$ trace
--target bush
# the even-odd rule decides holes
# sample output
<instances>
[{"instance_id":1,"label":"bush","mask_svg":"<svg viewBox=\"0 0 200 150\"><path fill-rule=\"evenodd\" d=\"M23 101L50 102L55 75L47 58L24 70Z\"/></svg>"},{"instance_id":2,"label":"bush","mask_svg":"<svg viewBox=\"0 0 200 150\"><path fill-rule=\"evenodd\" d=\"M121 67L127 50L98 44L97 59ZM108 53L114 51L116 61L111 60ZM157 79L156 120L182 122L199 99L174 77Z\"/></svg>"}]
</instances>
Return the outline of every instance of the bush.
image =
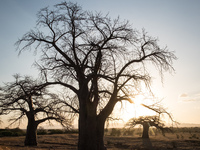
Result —
<instances>
[{"instance_id":1,"label":"bush","mask_svg":"<svg viewBox=\"0 0 200 150\"><path fill-rule=\"evenodd\" d=\"M47 130L40 128L42 129L38 129L37 132L38 135L46 135L47 134Z\"/></svg>"},{"instance_id":2,"label":"bush","mask_svg":"<svg viewBox=\"0 0 200 150\"><path fill-rule=\"evenodd\" d=\"M188 138L192 139L199 139L199 138L196 134L192 134L191 137Z\"/></svg>"},{"instance_id":3,"label":"bush","mask_svg":"<svg viewBox=\"0 0 200 150\"><path fill-rule=\"evenodd\" d=\"M112 128L110 135L113 136L120 136L121 134L121 130L120 129Z\"/></svg>"},{"instance_id":4,"label":"bush","mask_svg":"<svg viewBox=\"0 0 200 150\"><path fill-rule=\"evenodd\" d=\"M178 135L180 134L176 134L177 139L179 139L180 136Z\"/></svg>"},{"instance_id":5,"label":"bush","mask_svg":"<svg viewBox=\"0 0 200 150\"><path fill-rule=\"evenodd\" d=\"M52 134L63 134L65 132L63 130L59 129L52 129L47 131L49 132L47 133Z\"/></svg>"},{"instance_id":6,"label":"bush","mask_svg":"<svg viewBox=\"0 0 200 150\"><path fill-rule=\"evenodd\" d=\"M65 135L66 134L69 134L78 133L78 130L76 129L73 129L69 130L64 130Z\"/></svg>"},{"instance_id":7,"label":"bush","mask_svg":"<svg viewBox=\"0 0 200 150\"><path fill-rule=\"evenodd\" d=\"M12 136L14 134L10 131L2 131L1 134L3 136Z\"/></svg>"},{"instance_id":8,"label":"bush","mask_svg":"<svg viewBox=\"0 0 200 150\"><path fill-rule=\"evenodd\" d=\"M123 136L133 136L134 132L134 130L132 130L128 129L130 130L126 130L123 132Z\"/></svg>"},{"instance_id":9,"label":"bush","mask_svg":"<svg viewBox=\"0 0 200 150\"><path fill-rule=\"evenodd\" d=\"M0 136L21 136L25 135L25 132L22 130L18 128L14 128L16 129L1 129L0 132Z\"/></svg>"},{"instance_id":10,"label":"bush","mask_svg":"<svg viewBox=\"0 0 200 150\"><path fill-rule=\"evenodd\" d=\"M21 136L25 135L25 132L22 130L18 128L13 128L15 129L10 129L11 133L12 131L13 136Z\"/></svg>"}]
</instances>

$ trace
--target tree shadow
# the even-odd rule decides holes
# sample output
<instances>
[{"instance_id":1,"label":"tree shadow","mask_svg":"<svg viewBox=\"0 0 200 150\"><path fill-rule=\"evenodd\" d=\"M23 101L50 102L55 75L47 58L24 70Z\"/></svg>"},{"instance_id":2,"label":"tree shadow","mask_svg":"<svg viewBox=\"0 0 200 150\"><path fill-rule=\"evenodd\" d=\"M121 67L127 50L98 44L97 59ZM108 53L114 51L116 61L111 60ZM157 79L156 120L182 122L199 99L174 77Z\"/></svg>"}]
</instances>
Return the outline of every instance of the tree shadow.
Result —
<instances>
[{"instance_id":1,"label":"tree shadow","mask_svg":"<svg viewBox=\"0 0 200 150\"><path fill-rule=\"evenodd\" d=\"M154 149L151 142L149 138L142 138L142 142L144 147L149 150L153 150Z\"/></svg>"}]
</instances>

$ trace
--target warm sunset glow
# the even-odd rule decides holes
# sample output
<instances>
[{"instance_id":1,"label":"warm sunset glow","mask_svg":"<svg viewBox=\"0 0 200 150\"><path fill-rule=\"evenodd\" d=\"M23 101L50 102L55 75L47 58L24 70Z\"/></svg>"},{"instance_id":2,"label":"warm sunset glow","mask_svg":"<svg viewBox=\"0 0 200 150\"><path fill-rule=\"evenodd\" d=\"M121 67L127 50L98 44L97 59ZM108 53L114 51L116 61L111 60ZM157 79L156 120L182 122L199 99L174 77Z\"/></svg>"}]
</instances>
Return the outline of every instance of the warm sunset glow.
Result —
<instances>
[{"instance_id":1,"label":"warm sunset glow","mask_svg":"<svg viewBox=\"0 0 200 150\"><path fill-rule=\"evenodd\" d=\"M125 102L122 103L124 109L126 109L122 111L121 114L116 114L119 115L120 115L123 120L123 121L127 122L129 119L134 118L138 118L139 116L143 116L156 115L154 114L156 113L151 110L141 105L147 103L146 101L147 101L143 95L139 95L133 98L131 96L131 101L132 99L133 103ZM118 104L118 108L122 107L120 106L122 105ZM149 99L148 101L150 101Z\"/></svg>"},{"instance_id":2,"label":"warm sunset glow","mask_svg":"<svg viewBox=\"0 0 200 150\"><path fill-rule=\"evenodd\" d=\"M165 48L170 51L174 51L178 59L171 64L175 71L170 70L170 73L163 71L163 77L160 76L161 72L158 71L159 65L154 68L152 64L146 61L147 67L144 73L148 72L151 77L150 87L152 92L157 98L162 99L163 106L173 115L174 119L180 123L200 124L199 113L200 115L200 70L198 66L200 63L199 55L200 57L199 43L198 45L200 32L199 28L200 22L200 0L192 1L183 1L179 0L175 1L138 1L134 0L126 1L119 1L113 4L113 1L99 0L88 1L76 0L71 0L82 7L84 11L95 12L103 12L99 14L103 16L109 12L108 16L113 20L119 16L122 23L128 21L133 29L136 29L138 33L144 29L149 35L158 39L158 44L161 48ZM54 1L45 1L37 0L33 1L19 0L0 0L1 25L0 32L1 45L0 58L0 88L5 83L13 81L12 75L18 73L23 76L30 75L34 78L40 78L40 71L35 62L40 63L41 50L35 51L37 45L33 45L32 50L23 51L19 57L17 56L19 52L15 43L26 33L32 29L37 32L36 23L39 10L48 6L50 10L55 5L62 2ZM133 117L137 117L143 115L151 115L152 111L142 106L141 103L150 106L154 101L145 99L149 94L141 84L138 89L128 90L130 101L118 102L113 111L113 117L121 118L125 121ZM8 115L0 116L1 124L1 129L8 126ZM41 31L45 31L45 35L51 36L52 32L48 32L47 27L41 26ZM132 69L140 74L140 67L136 62ZM139 45L135 44L134 46L130 46L130 51L134 49L140 50ZM113 67L103 58L105 66L108 66L107 71ZM124 59L127 63L129 58L124 58L118 55L112 59ZM26 119L23 119L21 128L26 128ZM139 92L144 93L144 100L141 95L134 96ZM101 85L100 89L104 87L111 88L106 85ZM120 51L123 51L123 45L120 45ZM86 38L85 33L79 38ZM95 43L97 39L89 39ZM84 54L79 56L82 58L87 54ZM76 46L85 46L82 43ZM115 45L110 43L107 47ZM56 30L60 28L53 26ZM100 36L95 38L105 38ZM116 71L121 69L116 67ZM108 37L109 31L106 31ZM133 55L130 53L130 59ZM61 89L55 90L61 92ZM127 42L125 46L129 46ZM109 52L104 50L106 54ZM77 129L79 127L76 122ZM56 33L57 39L59 37ZM53 81L54 79L48 78ZM15 128L14 124L12 127ZM80 42L79 40L75 42ZM63 43L58 43L62 45Z\"/></svg>"},{"instance_id":3,"label":"warm sunset glow","mask_svg":"<svg viewBox=\"0 0 200 150\"><path fill-rule=\"evenodd\" d=\"M134 102L133 103L136 107L140 107L144 98L142 95L139 95L134 98L132 98L130 99Z\"/></svg>"}]
</instances>

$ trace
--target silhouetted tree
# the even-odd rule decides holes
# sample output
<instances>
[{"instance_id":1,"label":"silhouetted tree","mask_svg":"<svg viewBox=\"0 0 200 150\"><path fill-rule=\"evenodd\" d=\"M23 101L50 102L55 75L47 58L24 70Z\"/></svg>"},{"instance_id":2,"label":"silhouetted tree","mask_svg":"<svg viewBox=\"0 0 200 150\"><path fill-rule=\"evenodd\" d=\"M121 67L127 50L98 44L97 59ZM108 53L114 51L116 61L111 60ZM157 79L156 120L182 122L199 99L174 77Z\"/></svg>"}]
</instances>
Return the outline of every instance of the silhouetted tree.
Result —
<instances>
[{"instance_id":1,"label":"silhouetted tree","mask_svg":"<svg viewBox=\"0 0 200 150\"><path fill-rule=\"evenodd\" d=\"M149 128L154 126L155 127L160 130L161 130L163 134L166 132L170 132L168 131L172 132L173 131L169 128L164 126L166 125L164 123L160 118L160 116L141 116L138 118L133 118L129 120L126 124L127 127L131 127L131 128L136 126L136 125L140 124L144 127L143 128L142 138L149 138Z\"/></svg>"},{"instance_id":2,"label":"silhouetted tree","mask_svg":"<svg viewBox=\"0 0 200 150\"><path fill-rule=\"evenodd\" d=\"M23 77L22 77L18 75L14 75L15 81L6 83L4 87L1 87L0 94L0 111L1 115L15 114L15 115L11 117L9 121L11 121L11 125L18 122L20 124L25 115L27 117L28 123L26 132L25 145L31 146L36 145L37 145L37 128L39 124L44 122L48 120L54 120L60 123L64 126L70 126L70 120L65 119L65 118L62 114L59 103L59 99L56 95L49 92L46 87L43 86L42 83L32 79L32 78L27 76Z\"/></svg>"},{"instance_id":3,"label":"silhouetted tree","mask_svg":"<svg viewBox=\"0 0 200 150\"><path fill-rule=\"evenodd\" d=\"M40 10L38 16L37 25L35 29L28 32L20 39L17 42L19 53L32 47L33 46L42 53L42 58L36 63L47 84L60 84L69 89L69 97L75 97L78 103L79 121L79 131L78 150L101 150L105 149L103 140L104 134L104 127L106 118L111 114L116 103L125 100L132 102L129 97L138 94L140 84L145 83L146 87L150 87L150 73L146 67L153 64L162 75L163 71L168 71L173 70L172 63L173 59L176 59L175 55L166 48L159 47L156 39L150 36L144 31L140 33L132 28L128 21L122 21L118 18L112 19L107 15L103 15L100 13L95 13L85 11L77 4L64 2L55 5L55 9L51 11L48 7Z\"/></svg>"}]
</instances>

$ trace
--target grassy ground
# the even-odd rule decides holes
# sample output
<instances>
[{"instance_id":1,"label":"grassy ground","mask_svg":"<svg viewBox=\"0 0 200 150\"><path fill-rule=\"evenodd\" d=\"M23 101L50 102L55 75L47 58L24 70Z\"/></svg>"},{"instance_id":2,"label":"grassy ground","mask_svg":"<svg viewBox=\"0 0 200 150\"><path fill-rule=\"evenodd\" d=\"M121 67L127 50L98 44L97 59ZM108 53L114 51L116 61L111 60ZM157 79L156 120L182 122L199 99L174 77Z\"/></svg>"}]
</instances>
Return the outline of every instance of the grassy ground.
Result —
<instances>
[{"instance_id":1,"label":"grassy ground","mask_svg":"<svg viewBox=\"0 0 200 150\"><path fill-rule=\"evenodd\" d=\"M155 136L150 136L150 140L146 139L145 140L139 137L139 135L131 136L105 136L105 144L108 150L121 150L125 149L130 150L170 150L168 149L175 150L200 150L200 138L200 134L183 133L175 134L170 133L165 135L165 137L159 134ZM38 138L38 146L36 147L24 147L23 143L25 138L24 136L14 137L1 137L0 140L0 150L73 150L77 149L77 143L78 135L76 134L58 134L54 135L39 135Z\"/></svg>"}]
</instances>

